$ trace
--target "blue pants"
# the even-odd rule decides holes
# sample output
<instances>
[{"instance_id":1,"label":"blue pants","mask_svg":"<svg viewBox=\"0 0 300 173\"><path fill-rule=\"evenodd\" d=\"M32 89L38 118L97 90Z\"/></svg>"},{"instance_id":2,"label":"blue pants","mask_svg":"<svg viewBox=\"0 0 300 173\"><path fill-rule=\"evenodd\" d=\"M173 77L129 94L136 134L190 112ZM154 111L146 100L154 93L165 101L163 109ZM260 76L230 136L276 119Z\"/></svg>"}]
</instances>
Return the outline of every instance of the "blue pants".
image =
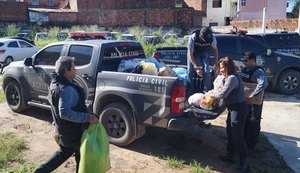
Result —
<instances>
[{"instance_id":1,"label":"blue pants","mask_svg":"<svg viewBox=\"0 0 300 173\"><path fill-rule=\"evenodd\" d=\"M67 147L60 145L60 147L58 151L45 163L39 166L34 172L35 173L49 173L56 169L57 168L62 164L75 153L76 167L76 172L78 172L79 163L80 159L80 153L79 148L73 148Z\"/></svg>"},{"instance_id":2,"label":"blue pants","mask_svg":"<svg viewBox=\"0 0 300 173\"><path fill-rule=\"evenodd\" d=\"M209 54L207 51L206 53L199 55L198 55L194 57L197 64L202 66L203 72L203 91L208 91L212 89L212 78L209 67ZM187 62L188 66L187 72L188 71L187 79L188 83L187 86L188 94L191 95L195 92L195 87L193 84L193 80L195 72L194 66L193 65L188 58Z\"/></svg>"}]
</instances>

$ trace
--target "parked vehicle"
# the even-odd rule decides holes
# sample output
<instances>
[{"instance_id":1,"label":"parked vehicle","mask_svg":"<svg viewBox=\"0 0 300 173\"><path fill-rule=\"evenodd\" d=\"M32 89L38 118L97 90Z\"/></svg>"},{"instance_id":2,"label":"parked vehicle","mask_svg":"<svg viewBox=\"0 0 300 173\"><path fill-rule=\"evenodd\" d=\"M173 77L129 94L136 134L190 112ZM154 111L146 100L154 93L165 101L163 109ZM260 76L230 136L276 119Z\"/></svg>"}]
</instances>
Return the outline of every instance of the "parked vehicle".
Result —
<instances>
[{"instance_id":1,"label":"parked vehicle","mask_svg":"<svg viewBox=\"0 0 300 173\"><path fill-rule=\"evenodd\" d=\"M35 39L36 40L48 40L49 36L46 32L38 32L37 34L36 32Z\"/></svg>"},{"instance_id":2,"label":"parked vehicle","mask_svg":"<svg viewBox=\"0 0 300 173\"><path fill-rule=\"evenodd\" d=\"M179 36L175 33L168 33L164 34L163 38L164 40L171 39L175 39L175 41L178 37Z\"/></svg>"},{"instance_id":3,"label":"parked vehicle","mask_svg":"<svg viewBox=\"0 0 300 173\"><path fill-rule=\"evenodd\" d=\"M23 40L19 39L2 38L1 40L0 38L0 63L6 65L14 61L18 61L23 60L28 57L32 57L31 56L38 51L38 48L35 46Z\"/></svg>"},{"instance_id":4,"label":"parked vehicle","mask_svg":"<svg viewBox=\"0 0 300 173\"><path fill-rule=\"evenodd\" d=\"M188 66L187 65L187 47L163 47L159 48L156 48L155 52L153 53L152 57L156 58L159 62L173 66L184 67Z\"/></svg>"},{"instance_id":5,"label":"parked vehicle","mask_svg":"<svg viewBox=\"0 0 300 173\"><path fill-rule=\"evenodd\" d=\"M120 33L118 32L111 32L112 36L113 41L114 40L116 40L120 37Z\"/></svg>"},{"instance_id":6,"label":"parked vehicle","mask_svg":"<svg viewBox=\"0 0 300 173\"><path fill-rule=\"evenodd\" d=\"M216 38L219 51L219 58L227 56L233 58L236 65L240 70L244 65L241 59L243 57L243 53L247 51L252 51L256 53L257 57L257 64L264 68L270 85L269 86L276 89L280 92L286 94L292 94L296 93L300 91L300 57L295 55L280 52L271 50L264 44L250 37L246 36L231 34L214 34ZM188 49L184 47L182 48L168 48L164 50L166 48L159 49L155 52L153 56L166 64L175 65L186 65L186 54L182 53ZM213 57L213 53L211 51L211 57L210 64L213 65L214 63Z\"/></svg>"},{"instance_id":7,"label":"parked vehicle","mask_svg":"<svg viewBox=\"0 0 300 173\"><path fill-rule=\"evenodd\" d=\"M56 35L57 39L60 41L66 40L68 37L69 36L67 31L59 31Z\"/></svg>"},{"instance_id":8,"label":"parked vehicle","mask_svg":"<svg viewBox=\"0 0 300 173\"><path fill-rule=\"evenodd\" d=\"M35 45L34 41L31 40L24 37L12 36L13 37L8 37L6 38L16 39L23 40L33 45Z\"/></svg>"},{"instance_id":9,"label":"parked vehicle","mask_svg":"<svg viewBox=\"0 0 300 173\"><path fill-rule=\"evenodd\" d=\"M77 73L74 81L84 88L84 92L86 96L86 104L91 112L99 116L99 119L107 130L111 143L121 146L127 145L136 139L144 135L147 125L164 128L171 130L181 130L186 128L193 124L197 124L206 119L213 119L217 117L224 111L224 106L214 111L204 111L198 108L192 107L185 109L185 89L184 82L181 78L117 72L121 60L136 58L146 58L140 42L130 41L100 40L87 40L85 41L69 41L54 43L46 46L30 58L26 58L23 62L13 62L4 69L3 78L3 85L8 105L12 111L19 112L25 109L29 106L34 106L46 109L50 109L47 96L52 74L55 68L55 62L61 55L74 56Z\"/></svg>"},{"instance_id":10,"label":"parked vehicle","mask_svg":"<svg viewBox=\"0 0 300 173\"><path fill-rule=\"evenodd\" d=\"M136 39L135 35L131 34L121 34L121 35L118 40L136 40Z\"/></svg>"},{"instance_id":11,"label":"parked vehicle","mask_svg":"<svg viewBox=\"0 0 300 173\"><path fill-rule=\"evenodd\" d=\"M30 39L30 34L28 33L18 33L17 32L16 37L21 37L25 38Z\"/></svg>"},{"instance_id":12,"label":"parked vehicle","mask_svg":"<svg viewBox=\"0 0 300 173\"><path fill-rule=\"evenodd\" d=\"M300 38L299 33L295 32L291 32L283 31L281 32L269 33L261 34L263 33L255 34L247 34L248 37L251 37L261 42L267 46L267 48L269 48L276 51L288 53L300 56Z\"/></svg>"},{"instance_id":13,"label":"parked vehicle","mask_svg":"<svg viewBox=\"0 0 300 173\"><path fill-rule=\"evenodd\" d=\"M113 39L112 35L110 31L97 31L94 33L99 33L103 34L104 38L107 40L113 40Z\"/></svg>"},{"instance_id":14,"label":"parked vehicle","mask_svg":"<svg viewBox=\"0 0 300 173\"><path fill-rule=\"evenodd\" d=\"M164 42L164 41L161 37L157 36L149 36L143 35L145 36L141 36L141 41L142 41L146 44L152 44L154 45L159 44Z\"/></svg>"}]
</instances>

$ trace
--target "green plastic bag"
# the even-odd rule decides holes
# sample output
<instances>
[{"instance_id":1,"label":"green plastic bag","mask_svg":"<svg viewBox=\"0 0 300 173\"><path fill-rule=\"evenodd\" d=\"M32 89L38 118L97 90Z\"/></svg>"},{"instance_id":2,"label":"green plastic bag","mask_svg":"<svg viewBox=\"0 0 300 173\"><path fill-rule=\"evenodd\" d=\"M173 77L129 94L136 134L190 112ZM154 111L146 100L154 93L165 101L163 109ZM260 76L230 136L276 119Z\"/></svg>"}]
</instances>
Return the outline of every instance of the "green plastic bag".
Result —
<instances>
[{"instance_id":1,"label":"green plastic bag","mask_svg":"<svg viewBox=\"0 0 300 173\"><path fill-rule=\"evenodd\" d=\"M79 165L79 173L103 173L109 170L110 168L109 147L109 141L108 136L105 130L105 129L101 123L97 123L91 125L85 130L81 139L81 143L80 152L81 157Z\"/></svg>"}]
</instances>

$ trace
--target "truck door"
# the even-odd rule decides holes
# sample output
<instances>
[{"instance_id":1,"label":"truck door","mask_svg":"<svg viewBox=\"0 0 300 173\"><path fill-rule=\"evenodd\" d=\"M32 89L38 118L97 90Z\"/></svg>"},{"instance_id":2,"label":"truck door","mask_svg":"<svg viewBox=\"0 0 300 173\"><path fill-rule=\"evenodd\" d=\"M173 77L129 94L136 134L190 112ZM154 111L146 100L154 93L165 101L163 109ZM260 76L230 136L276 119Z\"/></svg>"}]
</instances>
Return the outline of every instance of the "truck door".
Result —
<instances>
[{"instance_id":1,"label":"truck door","mask_svg":"<svg viewBox=\"0 0 300 173\"><path fill-rule=\"evenodd\" d=\"M267 53L267 47L263 44L256 40L247 38L241 38L240 41L240 46L242 54L244 54L244 52L251 51L255 53L257 58L257 65L258 65L264 68L265 71L268 78L268 79L273 78L275 66L275 58L272 56L268 56Z\"/></svg>"},{"instance_id":2,"label":"truck door","mask_svg":"<svg viewBox=\"0 0 300 173\"><path fill-rule=\"evenodd\" d=\"M89 107L90 106L92 105L92 101L94 98L95 86L97 71L96 71L99 58L91 58L94 57L99 57L99 53L97 48L91 45L85 45L81 43L82 44L73 44L68 47L68 51L67 56L75 57L75 61L76 75L74 81L80 85L84 90L86 98L86 103Z\"/></svg>"},{"instance_id":3,"label":"truck door","mask_svg":"<svg viewBox=\"0 0 300 173\"><path fill-rule=\"evenodd\" d=\"M56 60L60 57L63 48L63 44L58 44L60 45L54 45L46 48L42 50L33 57L33 65L35 66L28 66L24 67L24 72L26 80L24 81L28 81L28 92L30 92L33 100L35 98L40 98L37 100L43 99L47 101L48 90L51 80L51 75L50 73L54 71L55 67L54 68Z\"/></svg>"}]
</instances>

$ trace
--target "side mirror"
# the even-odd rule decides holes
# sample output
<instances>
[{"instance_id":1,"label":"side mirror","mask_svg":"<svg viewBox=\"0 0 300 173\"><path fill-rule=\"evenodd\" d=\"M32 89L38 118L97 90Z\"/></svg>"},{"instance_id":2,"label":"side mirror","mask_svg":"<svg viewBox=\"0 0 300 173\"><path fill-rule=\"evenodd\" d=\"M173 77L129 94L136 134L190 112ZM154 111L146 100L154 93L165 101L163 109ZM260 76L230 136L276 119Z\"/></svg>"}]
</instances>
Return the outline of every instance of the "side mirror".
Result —
<instances>
[{"instance_id":1,"label":"side mirror","mask_svg":"<svg viewBox=\"0 0 300 173\"><path fill-rule=\"evenodd\" d=\"M25 58L24 63L25 66L33 66L33 62L31 57L27 58Z\"/></svg>"},{"instance_id":2,"label":"side mirror","mask_svg":"<svg viewBox=\"0 0 300 173\"><path fill-rule=\"evenodd\" d=\"M266 54L267 56L271 56L272 54L272 50L271 49L267 49Z\"/></svg>"}]
</instances>

